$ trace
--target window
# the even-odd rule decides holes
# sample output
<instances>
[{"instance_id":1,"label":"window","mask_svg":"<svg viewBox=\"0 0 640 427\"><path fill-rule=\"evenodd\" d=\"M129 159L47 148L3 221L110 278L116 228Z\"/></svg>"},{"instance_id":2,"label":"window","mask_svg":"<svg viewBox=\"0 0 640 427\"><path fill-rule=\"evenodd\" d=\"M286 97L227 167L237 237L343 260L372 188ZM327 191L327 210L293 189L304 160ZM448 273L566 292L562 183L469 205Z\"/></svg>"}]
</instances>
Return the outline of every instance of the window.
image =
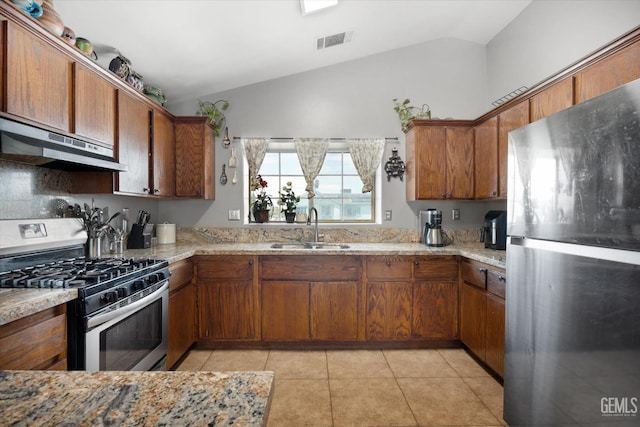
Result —
<instances>
[{"instance_id":1,"label":"window","mask_svg":"<svg viewBox=\"0 0 640 427\"><path fill-rule=\"evenodd\" d=\"M308 213L311 206L317 209L320 222L353 223L373 223L375 219L375 200L374 193L361 193L363 184L355 168L348 149L345 144L332 143L327 153L321 170L315 181L314 186L315 198L307 199L306 184L293 144L271 142L261 167L259 173L268 184L267 193L273 198L274 208L270 221L274 222L285 221L284 215L277 204L279 192L288 181L292 182L293 192L302 199L297 206L297 213ZM254 196L253 191L250 197L250 206Z\"/></svg>"}]
</instances>

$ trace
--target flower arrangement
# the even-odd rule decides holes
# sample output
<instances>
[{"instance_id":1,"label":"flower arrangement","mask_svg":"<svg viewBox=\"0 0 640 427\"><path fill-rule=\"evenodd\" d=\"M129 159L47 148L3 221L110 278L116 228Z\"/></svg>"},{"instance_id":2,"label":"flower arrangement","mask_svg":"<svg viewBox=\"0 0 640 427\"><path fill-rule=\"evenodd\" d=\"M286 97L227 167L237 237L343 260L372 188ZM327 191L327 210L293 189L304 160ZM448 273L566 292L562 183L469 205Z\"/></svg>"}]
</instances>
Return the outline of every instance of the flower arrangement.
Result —
<instances>
[{"instance_id":1,"label":"flower arrangement","mask_svg":"<svg viewBox=\"0 0 640 427\"><path fill-rule=\"evenodd\" d=\"M282 211L286 214L287 213L294 213L296 210L296 204L300 202L300 197L295 195L294 191L292 189L292 182L290 181L283 186L281 191L279 191L279 196L278 205L283 207Z\"/></svg>"},{"instance_id":2,"label":"flower arrangement","mask_svg":"<svg viewBox=\"0 0 640 427\"><path fill-rule=\"evenodd\" d=\"M261 175L256 176L257 188L254 201L252 204L252 211L254 214L258 211L263 211L271 209L273 207L273 203L271 197L266 193L266 189L268 185L267 181L262 179Z\"/></svg>"}]
</instances>

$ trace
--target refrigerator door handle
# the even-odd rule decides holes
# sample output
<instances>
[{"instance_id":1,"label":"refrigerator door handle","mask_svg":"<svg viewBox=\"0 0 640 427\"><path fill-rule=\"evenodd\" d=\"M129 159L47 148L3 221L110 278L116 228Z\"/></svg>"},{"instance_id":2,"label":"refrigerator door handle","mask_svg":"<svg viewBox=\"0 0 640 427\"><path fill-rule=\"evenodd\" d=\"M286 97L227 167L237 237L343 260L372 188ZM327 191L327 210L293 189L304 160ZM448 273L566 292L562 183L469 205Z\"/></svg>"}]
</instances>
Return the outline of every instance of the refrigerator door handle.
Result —
<instances>
[{"instance_id":1,"label":"refrigerator door handle","mask_svg":"<svg viewBox=\"0 0 640 427\"><path fill-rule=\"evenodd\" d=\"M527 238L519 236L508 236L508 245L518 246L526 248L546 250L563 254L579 256L610 261L630 264L640 266L640 252L634 251L615 249L603 247L591 246L551 241Z\"/></svg>"}]
</instances>

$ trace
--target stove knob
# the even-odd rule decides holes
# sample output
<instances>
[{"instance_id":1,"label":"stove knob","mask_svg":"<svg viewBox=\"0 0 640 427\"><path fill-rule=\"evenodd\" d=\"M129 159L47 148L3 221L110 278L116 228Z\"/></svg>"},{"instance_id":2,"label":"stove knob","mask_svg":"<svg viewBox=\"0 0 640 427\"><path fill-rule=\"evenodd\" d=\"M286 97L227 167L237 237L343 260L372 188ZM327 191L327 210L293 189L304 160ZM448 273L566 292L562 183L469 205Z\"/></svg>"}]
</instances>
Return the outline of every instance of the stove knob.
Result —
<instances>
[{"instance_id":1,"label":"stove knob","mask_svg":"<svg viewBox=\"0 0 640 427\"><path fill-rule=\"evenodd\" d=\"M145 284L144 280L140 279L136 280L135 280L133 284L134 290L139 291L139 290L143 290L145 288Z\"/></svg>"},{"instance_id":2,"label":"stove knob","mask_svg":"<svg viewBox=\"0 0 640 427\"><path fill-rule=\"evenodd\" d=\"M104 293L102 298L108 303L116 302L118 298L118 293L114 290L110 291L108 291Z\"/></svg>"},{"instance_id":3,"label":"stove knob","mask_svg":"<svg viewBox=\"0 0 640 427\"><path fill-rule=\"evenodd\" d=\"M154 284L152 283L157 283L159 280L158 274L154 273L148 276L148 279L149 283Z\"/></svg>"},{"instance_id":4,"label":"stove knob","mask_svg":"<svg viewBox=\"0 0 640 427\"><path fill-rule=\"evenodd\" d=\"M116 289L117 294L119 299L121 299L127 297L129 294L128 288L124 287L121 287Z\"/></svg>"}]
</instances>

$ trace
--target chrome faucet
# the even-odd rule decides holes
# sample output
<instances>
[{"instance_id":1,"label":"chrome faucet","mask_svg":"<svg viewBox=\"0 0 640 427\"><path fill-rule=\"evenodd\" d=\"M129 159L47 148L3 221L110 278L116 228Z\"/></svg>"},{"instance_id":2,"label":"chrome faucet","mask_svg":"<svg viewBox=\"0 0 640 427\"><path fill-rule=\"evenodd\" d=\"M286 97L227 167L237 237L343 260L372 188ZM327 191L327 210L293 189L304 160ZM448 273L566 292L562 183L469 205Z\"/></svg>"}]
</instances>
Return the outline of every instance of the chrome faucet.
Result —
<instances>
[{"instance_id":1,"label":"chrome faucet","mask_svg":"<svg viewBox=\"0 0 640 427\"><path fill-rule=\"evenodd\" d=\"M314 243L320 242L319 241L318 220L318 213L316 208L312 207L310 210L309 216L307 218L307 225L311 225L311 214L314 213L315 215L315 226Z\"/></svg>"}]
</instances>

